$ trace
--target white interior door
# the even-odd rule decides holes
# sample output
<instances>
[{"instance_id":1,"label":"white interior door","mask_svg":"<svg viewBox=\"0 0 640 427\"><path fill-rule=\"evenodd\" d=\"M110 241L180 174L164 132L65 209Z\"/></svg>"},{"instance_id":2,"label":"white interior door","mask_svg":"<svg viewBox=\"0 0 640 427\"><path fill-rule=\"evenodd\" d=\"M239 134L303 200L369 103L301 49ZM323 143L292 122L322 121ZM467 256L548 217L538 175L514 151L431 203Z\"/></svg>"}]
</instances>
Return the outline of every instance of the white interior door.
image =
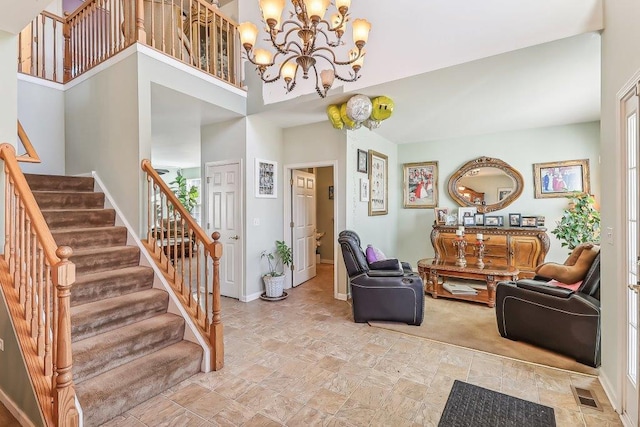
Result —
<instances>
[{"instance_id":1,"label":"white interior door","mask_svg":"<svg viewBox=\"0 0 640 427\"><path fill-rule=\"evenodd\" d=\"M292 244L294 264L293 277L293 286L296 286L316 276L316 259L315 255L316 243L315 235L317 230L316 223L316 194L315 175L311 173L296 170L292 170L292 175L292 236Z\"/></svg>"},{"instance_id":2,"label":"white interior door","mask_svg":"<svg viewBox=\"0 0 640 427\"><path fill-rule=\"evenodd\" d=\"M241 179L239 162L220 165L208 165L206 170L207 192L207 212L206 231L209 236L215 231L219 232L221 236L219 241L223 244L223 253L220 265L220 277L221 295L234 298L239 298L242 284L242 250L243 240L242 236L241 201Z\"/></svg>"},{"instance_id":3,"label":"white interior door","mask_svg":"<svg viewBox=\"0 0 640 427\"><path fill-rule=\"evenodd\" d=\"M638 219L639 208L637 195L639 190L638 179L638 153L638 95L635 89L628 93L623 101L623 105L621 118L623 122L621 127L624 131L623 139L626 150L626 187L627 198L625 243L626 247L625 265L627 286L626 295L626 349L625 356L626 360L624 385L623 416L632 426L638 426L638 402L639 398L638 389L639 346L638 333L638 290L640 283L638 273L639 252Z\"/></svg>"}]
</instances>

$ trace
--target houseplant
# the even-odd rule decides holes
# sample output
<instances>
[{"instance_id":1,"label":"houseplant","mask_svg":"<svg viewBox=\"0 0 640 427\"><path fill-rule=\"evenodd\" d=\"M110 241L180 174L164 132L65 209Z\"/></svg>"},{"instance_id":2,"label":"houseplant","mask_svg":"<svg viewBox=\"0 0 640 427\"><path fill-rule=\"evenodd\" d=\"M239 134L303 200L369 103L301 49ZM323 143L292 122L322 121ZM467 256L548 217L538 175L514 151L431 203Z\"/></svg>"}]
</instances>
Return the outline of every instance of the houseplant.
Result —
<instances>
[{"instance_id":1,"label":"houseplant","mask_svg":"<svg viewBox=\"0 0 640 427\"><path fill-rule=\"evenodd\" d=\"M593 196L585 193L573 193L566 198L569 199L569 206L564 210L562 218L557 223L557 227L551 231L561 242L561 247L567 247L572 250L581 243L592 242L598 242L600 239L600 213L595 207L595 200Z\"/></svg>"},{"instance_id":2,"label":"houseplant","mask_svg":"<svg viewBox=\"0 0 640 427\"><path fill-rule=\"evenodd\" d=\"M194 207L197 205L197 201L199 196L199 189L195 186L187 187L187 179L183 176L181 171L178 171L175 179L169 184L171 189L175 194L178 199L187 211L191 213Z\"/></svg>"},{"instance_id":3,"label":"houseplant","mask_svg":"<svg viewBox=\"0 0 640 427\"><path fill-rule=\"evenodd\" d=\"M267 260L269 272L262 276L265 286L267 298L278 298L282 296L284 291L284 279L285 281L284 266L288 267L292 265L292 249L283 241L275 240L275 251L271 252L266 250L262 252L261 257Z\"/></svg>"}]
</instances>

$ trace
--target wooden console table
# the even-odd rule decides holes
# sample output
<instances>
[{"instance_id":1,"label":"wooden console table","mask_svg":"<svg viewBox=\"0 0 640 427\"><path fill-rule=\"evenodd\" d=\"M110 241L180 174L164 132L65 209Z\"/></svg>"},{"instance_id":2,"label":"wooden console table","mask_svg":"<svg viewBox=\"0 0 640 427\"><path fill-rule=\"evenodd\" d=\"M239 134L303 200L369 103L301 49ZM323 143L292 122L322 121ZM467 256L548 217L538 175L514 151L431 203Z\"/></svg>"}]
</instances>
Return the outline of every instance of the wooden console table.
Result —
<instances>
[{"instance_id":1,"label":"wooden console table","mask_svg":"<svg viewBox=\"0 0 640 427\"><path fill-rule=\"evenodd\" d=\"M423 259L418 262L418 271L423 280L425 287L425 292L431 294L432 298L443 297L484 303L491 307L495 307L495 291L497 282L505 280L518 280L519 270L513 267L486 267L481 269L472 265L464 267L457 266L454 262L432 258L427 259ZM444 289L443 284L446 278L454 278L467 279L479 281L486 283L486 288L475 289L479 292L475 295L467 295L453 294Z\"/></svg>"},{"instance_id":2,"label":"wooden console table","mask_svg":"<svg viewBox=\"0 0 640 427\"><path fill-rule=\"evenodd\" d=\"M543 263L549 248L550 240L545 228L539 227L497 227L474 226L465 228L464 238L467 242L466 253L465 255L468 265L473 265L477 259L474 250L477 232L484 235L485 253L484 262L489 269L512 267L518 269L520 278L532 278L535 274L535 269L538 265ZM450 226L434 225L431 234L431 240L435 253L436 260L442 260L454 263L457 256L455 247L453 243L456 238L457 226Z\"/></svg>"}]
</instances>

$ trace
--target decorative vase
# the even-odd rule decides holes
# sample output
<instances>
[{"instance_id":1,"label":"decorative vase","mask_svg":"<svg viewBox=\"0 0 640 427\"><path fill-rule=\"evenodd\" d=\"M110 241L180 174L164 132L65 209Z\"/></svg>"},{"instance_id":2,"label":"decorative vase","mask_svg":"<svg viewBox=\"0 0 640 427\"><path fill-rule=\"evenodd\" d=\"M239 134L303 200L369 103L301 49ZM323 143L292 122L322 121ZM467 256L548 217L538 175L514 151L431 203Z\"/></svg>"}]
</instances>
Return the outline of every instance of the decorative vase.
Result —
<instances>
[{"instance_id":1,"label":"decorative vase","mask_svg":"<svg viewBox=\"0 0 640 427\"><path fill-rule=\"evenodd\" d=\"M282 296L284 292L284 287L285 275L275 276L264 275L263 279L265 286L266 293L266 297L271 298L277 298Z\"/></svg>"}]
</instances>

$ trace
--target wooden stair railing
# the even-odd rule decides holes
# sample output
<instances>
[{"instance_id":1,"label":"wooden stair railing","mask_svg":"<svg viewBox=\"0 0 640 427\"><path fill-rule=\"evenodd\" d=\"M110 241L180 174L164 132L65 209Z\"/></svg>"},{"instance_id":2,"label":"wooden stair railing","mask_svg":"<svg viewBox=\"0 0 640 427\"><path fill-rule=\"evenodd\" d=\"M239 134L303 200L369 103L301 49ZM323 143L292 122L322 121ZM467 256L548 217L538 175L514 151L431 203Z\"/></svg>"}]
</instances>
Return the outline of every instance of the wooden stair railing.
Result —
<instances>
[{"instance_id":1,"label":"wooden stair railing","mask_svg":"<svg viewBox=\"0 0 640 427\"><path fill-rule=\"evenodd\" d=\"M27 134L26 133L19 120L17 121L18 128L18 136L19 140L22 144L25 149L25 154L20 155L16 156L17 161L19 162L40 163L41 161Z\"/></svg>"},{"instance_id":2,"label":"wooden stair railing","mask_svg":"<svg viewBox=\"0 0 640 427\"><path fill-rule=\"evenodd\" d=\"M218 232L213 233L213 242L206 234L180 202L174 193L153 168L149 160L145 159L141 164L142 170L146 173L147 189L146 201L147 211L147 236L143 243L176 293L203 335L208 340L211 352L211 366L213 370L220 370L224 364L223 325L221 321L221 307L219 267L223 244L218 241L220 236Z\"/></svg>"},{"instance_id":3,"label":"wooden stair railing","mask_svg":"<svg viewBox=\"0 0 640 427\"><path fill-rule=\"evenodd\" d=\"M237 87L243 87L240 78L240 62L241 56L237 24L205 0L175 0L171 1L147 0L86 0L74 11L63 18L44 11L21 32L18 38L19 47L18 68L20 72L58 82L65 83L112 57L134 43L139 42L155 49Z\"/></svg>"},{"instance_id":4,"label":"wooden stair railing","mask_svg":"<svg viewBox=\"0 0 640 427\"><path fill-rule=\"evenodd\" d=\"M75 391L72 372L70 297L71 286L75 281L75 265L68 260L72 254L71 247L57 246L20 168L12 145L5 143L0 145L0 159L4 160L5 182L5 232L4 255L0 260L0 283L4 292L27 367L46 426L77 426L79 422L78 412L75 406Z\"/></svg>"}]
</instances>

